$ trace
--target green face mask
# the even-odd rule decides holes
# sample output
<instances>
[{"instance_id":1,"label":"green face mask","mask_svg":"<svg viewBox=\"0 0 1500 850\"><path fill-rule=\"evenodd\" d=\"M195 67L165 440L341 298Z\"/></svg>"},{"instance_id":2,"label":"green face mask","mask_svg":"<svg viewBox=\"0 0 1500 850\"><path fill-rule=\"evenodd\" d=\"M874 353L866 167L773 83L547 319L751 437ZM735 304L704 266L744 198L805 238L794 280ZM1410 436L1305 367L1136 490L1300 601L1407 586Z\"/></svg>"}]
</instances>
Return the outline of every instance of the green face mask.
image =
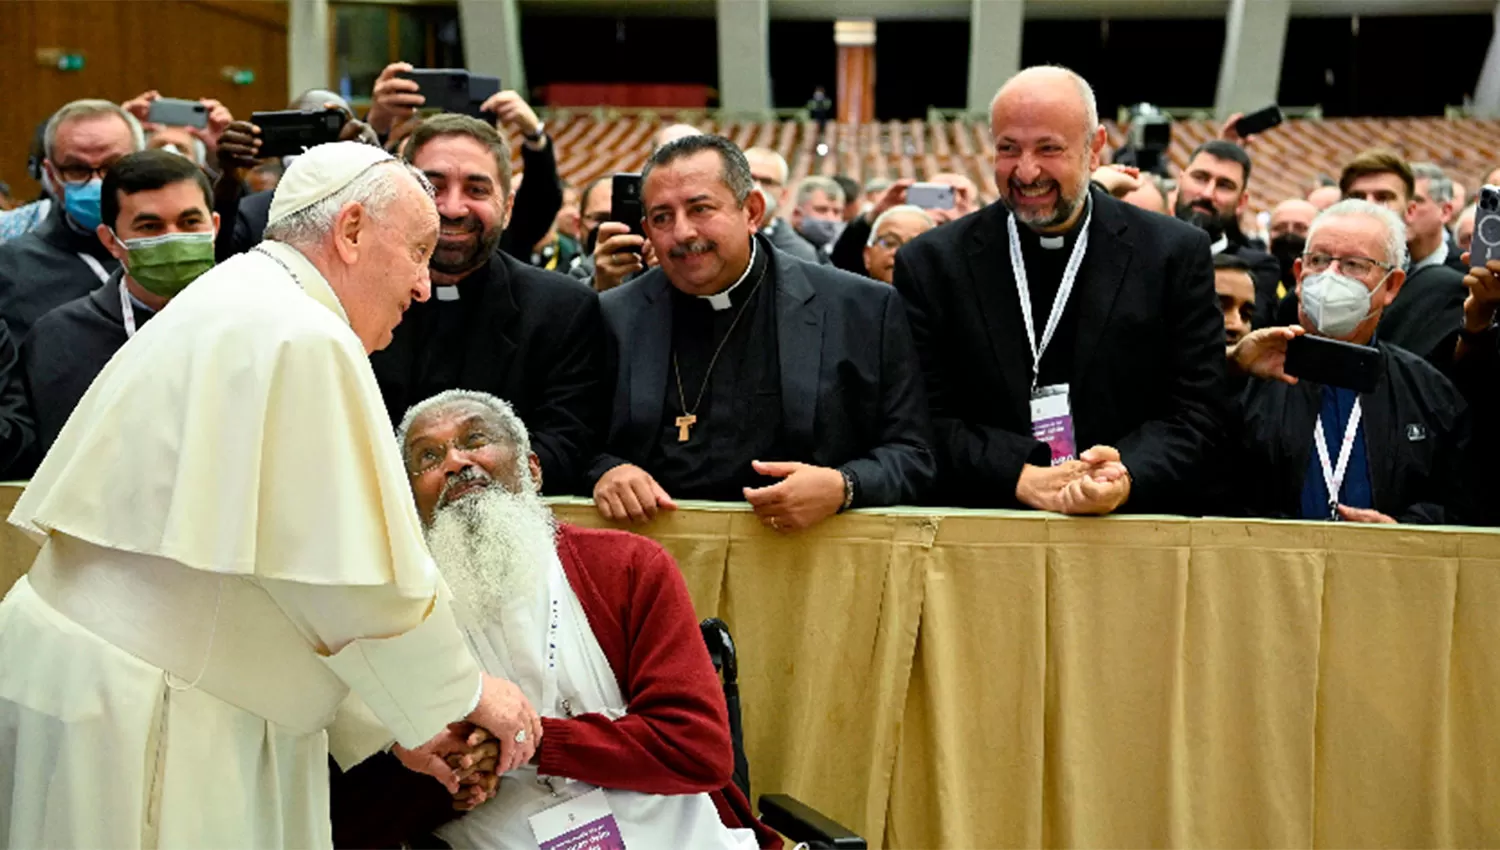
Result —
<instances>
[{"instance_id":1,"label":"green face mask","mask_svg":"<svg viewBox=\"0 0 1500 850\"><path fill-rule=\"evenodd\" d=\"M127 250L126 267L130 277L151 294L171 299L193 281L215 265L214 232L203 232L182 232L125 240L116 239Z\"/></svg>"}]
</instances>

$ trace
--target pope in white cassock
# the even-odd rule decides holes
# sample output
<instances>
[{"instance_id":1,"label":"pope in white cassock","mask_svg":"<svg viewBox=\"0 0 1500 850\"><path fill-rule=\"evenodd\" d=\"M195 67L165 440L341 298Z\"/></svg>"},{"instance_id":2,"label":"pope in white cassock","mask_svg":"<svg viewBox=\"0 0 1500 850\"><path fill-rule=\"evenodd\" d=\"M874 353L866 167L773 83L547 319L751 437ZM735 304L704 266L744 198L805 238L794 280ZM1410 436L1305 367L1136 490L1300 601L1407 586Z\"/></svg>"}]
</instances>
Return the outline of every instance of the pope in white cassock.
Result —
<instances>
[{"instance_id":1,"label":"pope in white cassock","mask_svg":"<svg viewBox=\"0 0 1500 850\"><path fill-rule=\"evenodd\" d=\"M347 767L393 742L416 751L404 757L458 788L442 757L461 748L449 723L466 719L500 739L502 772L529 761L542 730L536 713L514 685L482 674L467 651L426 548L397 445L366 356L387 344L406 306L429 295L428 260L438 239L438 215L421 176L372 146L341 142L311 149L289 168L273 198L266 242L201 276L117 353L79 404L9 519L43 545L30 571L0 603L0 847L329 847L327 753Z\"/></svg>"}]
</instances>

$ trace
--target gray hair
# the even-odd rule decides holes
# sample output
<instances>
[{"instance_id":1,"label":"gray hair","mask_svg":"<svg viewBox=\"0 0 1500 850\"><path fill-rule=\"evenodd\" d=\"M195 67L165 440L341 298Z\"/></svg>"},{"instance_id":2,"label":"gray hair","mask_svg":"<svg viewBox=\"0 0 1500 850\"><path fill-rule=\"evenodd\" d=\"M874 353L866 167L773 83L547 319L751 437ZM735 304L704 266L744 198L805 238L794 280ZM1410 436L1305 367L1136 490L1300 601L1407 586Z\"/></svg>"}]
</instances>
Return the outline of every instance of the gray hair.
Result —
<instances>
[{"instance_id":1,"label":"gray hair","mask_svg":"<svg viewBox=\"0 0 1500 850\"><path fill-rule=\"evenodd\" d=\"M891 207L876 218L870 229L870 235L867 240L867 246L875 246L880 228L886 220L896 215L909 214L919 215L929 227L935 227L936 223L923 208L909 204L904 204Z\"/></svg>"},{"instance_id":2,"label":"gray hair","mask_svg":"<svg viewBox=\"0 0 1500 850\"><path fill-rule=\"evenodd\" d=\"M134 151L138 152L145 149L146 141L143 129L136 117L113 102L99 99L80 99L68 103L54 113L47 122L44 133L44 149L46 158L50 161L53 157L57 134L62 124L75 120L110 115L118 116L124 121L129 129L134 146Z\"/></svg>"},{"instance_id":3,"label":"gray hair","mask_svg":"<svg viewBox=\"0 0 1500 850\"><path fill-rule=\"evenodd\" d=\"M529 459L532 450L527 428L509 403L491 394L475 390L453 389L446 390L415 404L406 411L397 429L398 442L404 453L411 428L417 419L426 414L462 404L472 404L483 408L491 422L500 429L505 439L515 448L516 461L523 481L530 480Z\"/></svg>"},{"instance_id":4,"label":"gray hair","mask_svg":"<svg viewBox=\"0 0 1500 850\"><path fill-rule=\"evenodd\" d=\"M873 196L882 192L890 187L894 181L886 177L873 177L866 181L863 186L863 192L868 196Z\"/></svg>"},{"instance_id":5,"label":"gray hair","mask_svg":"<svg viewBox=\"0 0 1500 850\"><path fill-rule=\"evenodd\" d=\"M795 197L795 205L800 206L810 199L814 192L821 191L836 203L841 205L847 202L842 188L833 178L816 175L809 175L798 182Z\"/></svg>"},{"instance_id":6,"label":"gray hair","mask_svg":"<svg viewBox=\"0 0 1500 850\"><path fill-rule=\"evenodd\" d=\"M779 168L780 172L779 182L783 184L788 180L790 173L789 165L785 159L779 152L767 147L756 146L745 150L744 152L748 160L751 154L761 155L765 155L773 158Z\"/></svg>"},{"instance_id":7,"label":"gray hair","mask_svg":"<svg viewBox=\"0 0 1500 850\"><path fill-rule=\"evenodd\" d=\"M1373 218L1383 224L1386 231L1384 261L1398 268L1404 268L1408 260L1406 241L1406 229L1401 218L1384 206L1360 199L1346 199L1334 204L1315 217L1308 230L1307 244L1311 245L1320 227L1332 218L1359 217Z\"/></svg>"},{"instance_id":8,"label":"gray hair","mask_svg":"<svg viewBox=\"0 0 1500 850\"><path fill-rule=\"evenodd\" d=\"M1451 201L1454 197L1453 182L1440 167L1431 163L1422 162L1409 165L1415 180L1427 180L1429 185L1427 194L1430 200L1439 204Z\"/></svg>"},{"instance_id":9,"label":"gray hair","mask_svg":"<svg viewBox=\"0 0 1500 850\"><path fill-rule=\"evenodd\" d=\"M267 225L264 234L265 239L305 248L318 246L330 234L340 211L347 204L358 203L372 216L379 216L400 196L401 175L411 176L430 197L435 193L431 185L422 173L409 164L394 158L377 162L362 172L347 185L330 196Z\"/></svg>"},{"instance_id":10,"label":"gray hair","mask_svg":"<svg viewBox=\"0 0 1500 850\"><path fill-rule=\"evenodd\" d=\"M1086 129L1086 136L1092 136L1099 126L1097 99L1091 86L1081 75L1065 66L1051 64L1030 67L1023 69L1009 79L997 92L990 102L989 110L992 115L995 105L1007 87L1025 77L1058 72L1068 77L1076 86L1085 111Z\"/></svg>"}]
</instances>

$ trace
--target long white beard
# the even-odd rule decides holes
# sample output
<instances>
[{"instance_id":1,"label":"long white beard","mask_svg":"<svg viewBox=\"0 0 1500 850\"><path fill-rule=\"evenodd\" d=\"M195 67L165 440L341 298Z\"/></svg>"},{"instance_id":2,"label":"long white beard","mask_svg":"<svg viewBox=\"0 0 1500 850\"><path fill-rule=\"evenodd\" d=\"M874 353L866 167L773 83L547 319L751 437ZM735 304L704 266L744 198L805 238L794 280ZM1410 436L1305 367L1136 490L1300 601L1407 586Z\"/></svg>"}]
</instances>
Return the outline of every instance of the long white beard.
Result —
<instances>
[{"instance_id":1,"label":"long white beard","mask_svg":"<svg viewBox=\"0 0 1500 850\"><path fill-rule=\"evenodd\" d=\"M545 567L556 554L556 523L551 511L534 491L513 494L497 483L470 493L437 510L426 534L429 549L458 604L485 623L497 620L505 608L527 599L536 599L547 574Z\"/></svg>"}]
</instances>

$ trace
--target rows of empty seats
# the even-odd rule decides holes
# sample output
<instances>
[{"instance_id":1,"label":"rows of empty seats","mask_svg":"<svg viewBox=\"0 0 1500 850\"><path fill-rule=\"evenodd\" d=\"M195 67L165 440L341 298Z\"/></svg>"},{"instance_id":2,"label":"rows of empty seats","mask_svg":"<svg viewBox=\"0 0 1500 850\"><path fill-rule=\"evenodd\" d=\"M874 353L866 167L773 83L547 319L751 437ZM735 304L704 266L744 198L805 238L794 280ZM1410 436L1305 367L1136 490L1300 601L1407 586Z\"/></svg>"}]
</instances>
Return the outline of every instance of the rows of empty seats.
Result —
<instances>
[{"instance_id":1,"label":"rows of empty seats","mask_svg":"<svg viewBox=\"0 0 1500 850\"><path fill-rule=\"evenodd\" d=\"M960 172L975 180L986 200L995 198L988 127L981 121L894 121L855 125L828 123L822 130L810 121L693 121L705 131L723 134L742 147L763 146L778 150L791 165L793 182L808 174L845 174L862 182L875 177L920 179L939 172ZM1284 198L1305 194L1321 175L1336 177L1343 163L1368 146L1391 147L1411 161L1433 161L1471 188L1500 162L1500 120L1413 118L1292 120L1253 139L1252 207L1265 210ZM607 173L638 170L649 152L652 134L661 126L661 118L629 117L601 120L561 113L548 122L561 156L559 170L575 186ZM1174 126L1170 155L1175 168L1184 165L1193 147L1214 135L1217 125L1208 121L1179 121ZM1112 123L1108 125L1111 150L1124 143L1124 134Z\"/></svg>"}]
</instances>

